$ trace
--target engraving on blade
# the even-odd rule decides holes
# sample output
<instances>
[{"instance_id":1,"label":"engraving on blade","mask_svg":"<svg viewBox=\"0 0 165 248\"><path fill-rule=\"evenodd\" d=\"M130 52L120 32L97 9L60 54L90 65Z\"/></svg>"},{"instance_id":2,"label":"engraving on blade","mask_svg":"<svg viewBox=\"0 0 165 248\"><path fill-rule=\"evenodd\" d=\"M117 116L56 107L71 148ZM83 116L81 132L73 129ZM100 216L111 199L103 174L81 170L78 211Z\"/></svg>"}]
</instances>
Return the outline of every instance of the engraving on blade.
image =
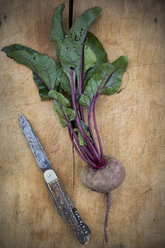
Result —
<instances>
[{"instance_id":1,"label":"engraving on blade","mask_svg":"<svg viewBox=\"0 0 165 248\"><path fill-rule=\"evenodd\" d=\"M42 146L39 141L35 133L30 124L23 115L20 115L20 125L25 136L33 153L38 165L39 165L40 169L44 172L45 170L50 169L52 168L50 163L46 155L46 154L43 149Z\"/></svg>"}]
</instances>

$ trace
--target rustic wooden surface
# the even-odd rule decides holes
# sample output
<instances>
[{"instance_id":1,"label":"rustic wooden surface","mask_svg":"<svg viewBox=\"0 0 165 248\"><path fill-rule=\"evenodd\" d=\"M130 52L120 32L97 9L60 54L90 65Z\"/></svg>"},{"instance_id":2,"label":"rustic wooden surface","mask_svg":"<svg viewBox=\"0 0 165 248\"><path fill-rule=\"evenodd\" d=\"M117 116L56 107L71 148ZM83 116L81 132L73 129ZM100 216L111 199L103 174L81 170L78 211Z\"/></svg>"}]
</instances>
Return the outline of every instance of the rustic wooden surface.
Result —
<instances>
[{"instance_id":1,"label":"rustic wooden surface","mask_svg":"<svg viewBox=\"0 0 165 248\"><path fill-rule=\"evenodd\" d=\"M19 127L18 117L20 113L24 114L32 124L55 170L62 181L84 220L88 223L92 231L90 242L85 247L90 248L122 248L165 248L165 242L164 230L165 224L165 188L164 184L165 144L165 75L164 71L165 49L164 45L165 35L165 1L143 0L134 1L128 0L96 0L90 1L74 0L74 19L86 9L95 5L100 5L103 9L102 14L92 26L90 30L94 32L102 42L111 61L122 55L129 55L129 67L122 84L127 86L120 94L109 97L103 96L98 100L97 109L97 119L105 154L111 154L115 156L125 164L127 175L123 185L112 193L112 204L108 226L109 243L105 245L103 233L104 216L106 205L106 197L85 188L80 181L80 172L84 164L75 154L75 166L72 157L72 149L66 130L61 127L50 102L41 102L29 69L10 60L4 53L0 53L0 144L0 248L34 248L38 247L55 248L75 248L82 247L73 237L54 207L45 186L42 174L38 168L26 141ZM55 57L54 48L48 38L53 10L62 1L56 0L45 1L41 0L0 0L0 47L14 43L20 43ZM64 22L66 30L68 27L68 1L65 0L66 6Z\"/></svg>"}]
</instances>

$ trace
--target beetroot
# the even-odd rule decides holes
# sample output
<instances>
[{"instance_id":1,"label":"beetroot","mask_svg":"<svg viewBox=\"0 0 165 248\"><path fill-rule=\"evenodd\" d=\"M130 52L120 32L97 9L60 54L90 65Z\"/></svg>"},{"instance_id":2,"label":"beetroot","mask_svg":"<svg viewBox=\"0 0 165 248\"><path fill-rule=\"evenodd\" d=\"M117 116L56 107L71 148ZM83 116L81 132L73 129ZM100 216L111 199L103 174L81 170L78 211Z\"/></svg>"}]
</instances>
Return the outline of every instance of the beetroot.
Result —
<instances>
[{"instance_id":1,"label":"beetroot","mask_svg":"<svg viewBox=\"0 0 165 248\"><path fill-rule=\"evenodd\" d=\"M100 193L107 193L115 189L120 186L123 181L125 177L125 171L124 167L121 162L114 157L110 156L105 156L104 158L106 162L105 166L101 169L99 170L93 169L90 165L86 165L82 171L81 174L81 179L84 185L88 188L94 191L96 191Z\"/></svg>"},{"instance_id":2,"label":"beetroot","mask_svg":"<svg viewBox=\"0 0 165 248\"><path fill-rule=\"evenodd\" d=\"M88 188L94 191L101 193L106 193L107 199L107 207L105 217L104 231L105 235L105 241L108 242L107 233L106 228L107 230L108 216L111 203L110 196L110 192L115 189L119 187L123 181L125 177L125 171L124 167L121 162L114 157L110 156L104 156L105 164L101 169L97 170L93 168L89 165L88 164L82 169L81 174L81 179L83 184Z\"/></svg>"}]
</instances>

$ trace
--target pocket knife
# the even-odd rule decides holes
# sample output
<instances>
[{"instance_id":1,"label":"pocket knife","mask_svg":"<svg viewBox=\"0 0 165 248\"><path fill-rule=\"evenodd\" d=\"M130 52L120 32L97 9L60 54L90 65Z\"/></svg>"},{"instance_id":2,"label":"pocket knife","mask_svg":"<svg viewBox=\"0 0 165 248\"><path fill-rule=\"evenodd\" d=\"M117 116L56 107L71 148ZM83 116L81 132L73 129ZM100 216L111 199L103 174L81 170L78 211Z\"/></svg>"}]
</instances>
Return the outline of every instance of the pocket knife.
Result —
<instances>
[{"instance_id":1,"label":"pocket knife","mask_svg":"<svg viewBox=\"0 0 165 248\"><path fill-rule=\"evenodd\" d=\"M47 188L54 203L59 213L64 220L68 225L72 231L77 240L82 244L86 244L89 240L90 229L89 228L83 221L64 187L60 181L58 177L52 168L52 167L41 144L38 139L32 127L25 117L22 115L20 115L20 125L23 132L26 138L34 156L37 163L43 173Z\"/></svg>"}]
</instances>

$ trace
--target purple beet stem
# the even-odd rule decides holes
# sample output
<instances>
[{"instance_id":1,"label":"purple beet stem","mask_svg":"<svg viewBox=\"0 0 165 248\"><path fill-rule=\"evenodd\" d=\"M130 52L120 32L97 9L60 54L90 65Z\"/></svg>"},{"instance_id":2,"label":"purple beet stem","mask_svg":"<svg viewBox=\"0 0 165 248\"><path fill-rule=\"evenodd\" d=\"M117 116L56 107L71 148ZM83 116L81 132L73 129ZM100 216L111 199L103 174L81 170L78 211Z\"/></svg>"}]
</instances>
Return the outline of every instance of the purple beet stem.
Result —
<instances>
[{"instance_id":1,"label":"purple beet stem","mask_svg":"<svg viewBox=\"0 0 165 248\"><path fill-rule=\"evenodd\" d=\"M94 96L90 106L88 116L89 114L88 118L89 126L92 137L94 138L92 130L91 127L91 122L92 108L93 106L93 118L95 131L98 139L100 150L100 164L104 166L103 150L100 137L98 131L96 123L95 112L95 106L98 98L100 94L99 93L101 86L107 74L106 73L103 79L102 79L100 84L95 95ZM97 152L98 150L98 149L94 139L94 145L96 146Z\"/></svg>"},{"instance_id":2,"label":"purple beet stem","mask_svg":"<svg viewBox=\"0 0 165 248\"><path fill-rule=\"evenodd\" d=\"M74 147L76 151L82 159L83 160L87 163L91 165L93 168L98 169L98 165L97 167L89 157L91 157L91 155L87 149L88 148L84 146L80 146L79 143L79 141L77 136L73 129L72 128L69 121L66 116L64 112L62 107L57 100L56 101L62 112L64 118L67 124L69 132L69 136ZM76 145L73 139L73 138L74 136L74 138L76 142ZM72 136L73 134L73 137Z\"/></svg>"},{"instance_id":3,"label":"purple beet stem","mask_svg":"<svg viewBox=\"0 0 165 248\"><path fill-rule=\"evenodd\" d=\"M76 145L74 140L73 140L71 132L69 128L68 127L69 135L70 139L73 145L73 146L78 154L81 158L83 160L87 163L91 165L93 168L97 169L97 167L93 162L88 159L84 158L84 157L81 152L83 151L79 149L81 149L79 146L77 147L78 144Z\"/></svg>"},{"instance_id":4,"label":"purple beet stem","mask_svg":"<svg viewBox=\"0 0 165 248\"><path fill-rule=\"evenodd\" d=\"M97 136L99 144L100 150L101 160L103 160L103 149L100 137L97 127L95 113L95 108L97 100L99 96L100 95L98 95L95 100L93 106L93 116L94 126Z\"/></svg>"},{"instance_id":5,"label":"purple beet stem","mask_svg":"<svg viewBox=\"0 0 165 248\"><path fill-rule=\"evenodd\" d=\"M62 112L64 118L66 122L68 127L69 135L71 141L76 151L81 158L83 160L94 168L94 169L98 169L99 167L93 162L93 158L91 154L90 153L90 152L86 146L80 146L78 138L76 134L71 126L69 121L66 116L61 105L60 104L57 100L55 100L60 108ZM74 140L73 138L74 136ZM76 140L76 144L75 142Z\"/></svg>"},{"instance_id":6,"label":"purple beet stem","mask_svg":"<svg viewBox=\"0 0 165 248\"><path fill-rule=\"evenodd\" d=\"M106 85L109 81L113 74L113 72L107 80L103 88L101 90L101 87L107 75L106 73L100 84L95 95L94 96L90 106L88 110L88 123L89 129L93 144L91 142L85 132L82 126L79 116L76 103L75 92L75 87L73 75L73 70L71 67L70 69L71 84L72 92L72 99L73 107L75 111L76 115L76 122L79 129L84 139L87 144L87 146L80 146L78 141L77 140L77 134L76 137L76 145L73 139L72 135L70 135L70 138L76 150L82 159L82 154L84 159L84 161L88 161L89 164L96 169L103 167L105 163L103 155L103 149L101 141L97 127L95 115L95 108L97 100L101 92L101 91ZM82 76L82 67L81 69L82 58L80 58L80 64L79 85L79 97L81 97L82 91L82 83L83 85ZM100 154L93 133L91 125L91 118L93 112L93 117L94 127L98 140L100 150ZM80 111L80 115L83 121L84 121L83 109L82 106L79 106Z\"/></svg>"},{"instance_id":7,"label":"purple beet stem","mask_svg":"<svg viewBox=\"0 0 165 248\"><path fill-rule=\"evenodd\" d=\"M96 150L95 148L89 139L84 130L82 126L80 121L78 112L76 103L75 94L74 83L73 74L73 70L71 67L70 69L71 84L72 90L72 99L73 107L76 113L76 122L79 129L82 135L90 150L94 158L94 161L97 165L99 162L99 155Z\"/></svg>"},{"instance_id":8,"label":"purple beet stem","mask_svg":"<svg viewBox=\"0 0 165 248\"><path fill-rule=\"evenodd\" d=\"M99 86L95 95L94 96L89 109L88 112L88 121L89 129L91 133L92 138L97 151L98 151L98 150L93 134L91 126L91 121L92 109L93 107L93 118L95 131L98 139L100 150L100 163L104 166L103 148L102 145L101 140L97 127L95 113L95 109L97 100L101 93L103 89L104 89L111 78L113 76L114 72L108 77L108 78L106 82L102 88L101 87L107 75L107 73L106 73ZM112 86L111 84L109 87Z\"/></svg>"},{"instance_id":9,"label":"purple beet stem","mask_svg":"<svg viewBox=\"0 0 165 248\"><path fill-rule=\"evenodd\" d=\"M81 50L80 63L79 79L79 99L81 97L82 93L82 88L83 84L82 77L82 61L84 46L84 42L83 40L83 45ZM84 118L83 107L80 105L79 107L82 120L84 123Z\"/></svg>"},{"instance_id":10,"label":"purple beet stem","mask_svg":"<svg viewBox=\"0 0 165 248\"><path fill-rule=\"evenodd\" d=\"M93 104L93 99L92 102L89 108L88 113L88 123L89 129L93 142L94 145L97 151L98 154L99 152L99 151L94 137L91 124L91 118L92 114L91 116Z\"/></svg>"}]
</instances>

